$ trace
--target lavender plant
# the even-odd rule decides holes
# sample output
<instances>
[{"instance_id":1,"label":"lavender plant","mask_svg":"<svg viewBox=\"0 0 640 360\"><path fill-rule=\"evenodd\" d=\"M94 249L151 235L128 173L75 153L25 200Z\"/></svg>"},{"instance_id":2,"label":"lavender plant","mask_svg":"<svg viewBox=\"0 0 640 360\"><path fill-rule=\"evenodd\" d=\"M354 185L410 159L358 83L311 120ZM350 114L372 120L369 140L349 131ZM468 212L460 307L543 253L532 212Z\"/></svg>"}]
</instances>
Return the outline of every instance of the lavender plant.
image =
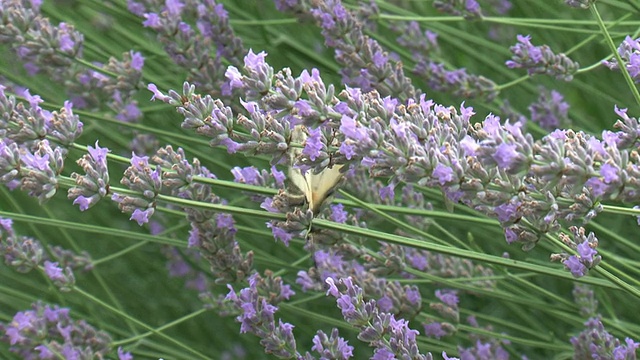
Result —
<instances>
[{"instance_id":1,"label":"lavender plant","mask_svg":"<svg viewBox=\"0 0 640 360\"><path fill-rule=\"evenodd\" d=\"M635 26L640 9L634 2L561 1L540 3L521 1L432 1L283 0L256 2L212 0L141 0L124 2L0 0L0 199L0 303L0 359L507 359L512 358L635 359L638 343L639 268L635 241L640 193L638 44Z\"/></svg>"}]
</instances>

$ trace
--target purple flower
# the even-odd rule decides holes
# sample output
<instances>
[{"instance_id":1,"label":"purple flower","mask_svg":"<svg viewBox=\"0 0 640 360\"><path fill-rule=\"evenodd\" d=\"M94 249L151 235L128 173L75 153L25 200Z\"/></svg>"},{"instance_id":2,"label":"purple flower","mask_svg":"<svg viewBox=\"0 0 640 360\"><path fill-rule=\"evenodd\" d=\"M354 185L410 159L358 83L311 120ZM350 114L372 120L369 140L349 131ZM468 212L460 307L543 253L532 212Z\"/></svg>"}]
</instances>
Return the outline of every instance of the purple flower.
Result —
<instances>
[{"instance_id":1,"label":"purple flower","mask_svg":"<svg viewBox=\"0 0 640 360\"><path fill-rule=\"evenodd\" d=\"M563 262L563 263L572 274L575 277L581 277L585 275L586 275L588 269L587 268L580 260L577 256L573 255Z\"/></svg>"},{"instance_id":2,"label":"purple flower","mask_svg":"<svg viewBox=\"0 0 640 360\"><path fill-rule=\"evenodd\" d=\"M343 223L347 222L348 212L344 210L344 205L342 204L337 204L335 205L331 205L330 208L331 208L331 212L330 219L335 222L339 223Z\"/></svg>"},{"instance_id":3,"label":"purple flower","mask_svg":"<svg viewBox=\"0 0 640 360\"><path fill-rule=\"evenodd\" d=\"M449 167L440 163L438 163L434 169L432 175L433 176L437 179L440 184L440 185L444 185L454 180L454 174L453 170Z\"/></svg>"},{"instance_id":4,"label":"purple flower","mask_svg":"<svg viewBox=\"0 0 640 360\"><path fill-rule=\"evenodd\" d=\"M155 209L151 208L147 208L146 210L135 209L132 214L130 218L130 220L134 220L135 221L141 226L144 224L149 222L149 218L153 215Z\"/></svg>"},{"instance_id":5,"label":"purple flower","mask_svg":"<svg viewBox=\"0 0 640 360\"><path fill-rule=\"evenodd\" d=\"M277 187L283 187L286 179L286 175L281 171L277 170L275 166L271 166L271 174L275 181Z\"/></svg>"},{"instance_id":6,"label":"purple flower","mask_svg":"<svg viewBox=\"0 0 640 360\"><path fill-rule=\"evenodd\" d=\"M226 71L225 73L225 77L227 78L230 90L231 89L237 88L241 88L245 85L242 81L242 76L238 69L237 68L233 66L229 66Z\"/></svg>"},{"instance_id":7,"label":"purple flower","mask_svg":"<svg viewBox=\"0 0 640 360\"><path fill-rule=\"evenodd\" d=\"M149 163L149 156L139 156L132 152L132 156L130 160L131 166L126 169L120 182L122 184L138 194L137 196L129 195L124 196L114 193L111 197L113 201L117 202L120 209L123 212L132 214L129 220L134 220L140 225L147 223L155 211L155 202L162 189L162 173L160 166L156 166L154 170Z\"/></svg>"},{"instance_id":8,"label":"purple flower","mask_svg":"<svg viewBox=\"0 0 640 360\"><path fill-rule=\"evenodd\" d=\"M395 194L394 189L396 184L392 184L394 183L388 185L381 188L380 187L379 195L381 200L386 200L384 199L392 200L395 198Z\"/></svg>"},{"instance_id":9,"label":"purple flower","mask_svg":"<svg viewBox=\"0 0 640 360\"><path fill-rule=\"evenodd\" d=\"M247 167L243 168L235 167L230 171L234 177L234 181L240 183L244 183L254 185L261 185L258 181L258 176L260 175L258 171L255 167L251 166L252 167Z\"/></svg>"},{"instance_id":10,"label":"purple flower","mask_svg":"<svg viewBox=\"0 0 640 360\"><path fill-rule=\"evenodd\" d=\"M518 156L517 147L515 144L507 144L503 143L498 145L494 154L492 155L494 159L499 167L507 169L511 168L515 160Z\"/></svg>"},{"instance_id":11,"label":"purple flower","mask_svg":"<svg viewBox=\"0 0 640 360\"><path fill-rule=\"evenodd\" d=\"M118 357L119 360L133 360L133 356L129 353L124 351L121 347L118 347L117 351Z\"/></svg>"},{"instance_id":12,"label":"purple flower","mask_svg":"<svg viewBox=\"0 0 640 360\"><path fill-rule=\"evenodd\" d=\"M620 178L618 174L619 174L620 169L619 169L615 166L609 163L605 163L607 164L603 164L600 170L600 173L603 178L604 182L607 184L618 182L619 178Z\"/></svg>"},{"instance_id":13,"label":"purple flower","mask_svg":"<svg viewBox=\"0 0 640 360\"><path fill-rule=\"evenodd\" d=\"M308 129L308 136L306 139L304 148L302 154L307 155L313 162L321 155L321 151L324 150L324 144L321 140L322 135L321 128L317 128L313 129Z\"/></svg>"},{"instance_id":14,"label":"purple flower","mask_svg":"<svg viewBox=\"0 0 640 360\"><path fill-rule=\"evenodd\" d=\"M45 273L51 280L56 281L57 281L63 278L63 272L61 268L59 267L57 262L54 263L49 261L45 261L44 264L44 269Z\"/></svg>"},{"instance_id":15,"label":"purple flower","mask_svg":"<svg viewBox=\"0 0 640 360\"><path fill-rule=\"evenodd\" d=\"M569 228L573 235L573 239L567 235L563 234L560 235L561 240L566 244L575 249L578 254L569 256L565 254L556 254L552 255L552 259L557 260L559 258L569 271L576 277L584 276L589 270L598 265L601 260L601 257L595 248L598 246L598 240L592 232L585 236L585 228L571 227Z\"/></svg>"},{"instance_id":16,"label":"purple flower","mask_svg":"<svg viewBox=\"0 0 640 360\"><path fill-rule=\"evenodd\" d=\"M293 239L293 234L290 233L286 231L286 230L274 225L270 222L268 222L266 226L272 230L272 234L275 239L281 241L286 245L284 246L288 246L290 241Z\"/></svg>"},{"instance_id":17,"label":"purple flower","mask_svg":"<svg viewBox=\"0 0 640 360\"><path fill-rule=\"evenodd\" d=\"M60 267L59 267L57 262L53 262L46 260L44 263L44 271L47 277L62 291L70 291L75 283L75 278L72 271L70 267L66 267L64 270Z\"/></svg>"}]
</instances>

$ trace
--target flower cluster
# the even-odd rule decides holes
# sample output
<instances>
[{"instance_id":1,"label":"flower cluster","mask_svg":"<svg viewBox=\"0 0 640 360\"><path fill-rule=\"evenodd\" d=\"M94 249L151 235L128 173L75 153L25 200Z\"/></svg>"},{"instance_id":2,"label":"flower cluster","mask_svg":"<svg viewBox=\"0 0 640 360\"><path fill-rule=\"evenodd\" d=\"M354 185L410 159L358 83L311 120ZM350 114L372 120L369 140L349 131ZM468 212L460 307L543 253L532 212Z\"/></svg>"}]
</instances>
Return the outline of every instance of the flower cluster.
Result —
<instances>
[{"instance_id":1,"label":"flower cluster","mask_svg":"<svg viewBox=\"0 0 640 360\"><path fill-rule=\"evenodd\" d=\"M90 108L113 114L123 123L141 120L143 113L134 97L140 88L145 58L133 50L94 64L83 59L84 36L67 23L53 24L39 13L41 0L0 0L0 45L8 49L7 62L23 65L29 74L40 74L59 82L71 99L58 112L44 110L40 97L18 87L0 87L0 183L24 190L44 204L61 188L69 186L68 197L83 212L108 195L132 219L155 235L162 229L188 236L188 249L164 248L170 275L187 278L187 286L198 290L207 307L215 303L220 314L234 314L242 332L256 335L267 353L279 358L314 359L313 351L321 358L349 359L356 351L336 330L315 332L308 352L299 349L292 324L276 319L275 312L295 294L283 279L268 270L259 273L254 267L254 253L240 250L244 235L262 233L245 214L267 217L273 237L292 248L276 250L271 256L300 251L296 237L305 238L304 250L311 254L313 266L297 273L296 282L304 292L322 292L326 287L359 340L371 346L374 359L432 359L418 348L418 334L408 323L423 327L428 342L444 339L449 349L457 349L449 336L464 329L464 291L493 290L502 279L489 268L464 259L398 245L398 238L441 241L426 230L441 232L453 239L467 229L450 230L429 218L428 196L440 189L446 208L463 206L500 222L506 241L530 250L543 238L557 235L565 225L586 225L609 202L637 202L640 191L640 122L616 107L620 121L600 136L560 128L568 124L568 105L558 91L543 91L529 108L532 121L553 132L537 140L525 130L525 118L501 101L510 121L492 114L477 120L472 107L439 105L416 87L396 55L380 45L391 37L376 33L376 26L386 26L392 14L395 3L357 1L344 6L341 0L274 0L277 8L304 22L316 22L328 47L333 48L344 88L326 83L315 68L296 74L286 68L276 72L266 61L266 52L245 52L242 40L234 34L227 11L214 0L128 0L129 11L144 20L145 35L155 32L169 59L154 56L154 70L175 63L187 75L181 93L148 84L153 99L175 106L185 129L209 138L210 145L270 162L266 169L250 166L230 169L236 184L226 183L229 187L258 193L221 195L217 189L224 183L197 159L189 160L181 148L163 147L150 134L139 134L131 146L135 149L118 188L111 186L107 159L119 159L96 142L77 163L83 172L63 177L64 161L84 128L72 108ZM69 310L37 303L0 327L11 352L32 359L116 357L109 335L69 316ZM502 86L441 61L436 34L413 22L392 27L402 34L397 42L412 54L413 75L433 91L460 97L494 100ZM73 270L93 268L87 252L79 254L16 234L10 220L0 219L0 254L7 265L23 273L36 270L61 291L79 290ZM572 339L576 357L633 359L640 344L628 338L624 343L605 331L592 290L575 287L574 295L587 329ZM552 53L549 46L533 46L529 36L519 36L507 66L570 81L580 66L565 55ZM577 278L599 265L598 238L581 227L570 226L571 235L558 235L568 253L551 255ZM473 316L465 320L475 329L457 350L461 358L507 359L506 341L490 338L492 327L481 327ZM511 2L504 0L434 0L435 9L470 20L481 19L484 11L507 12ZM612 70L624 68L640 83L640 42L629 37L618 48L621 59L602 62ZM460 289L420 288L418 284L453 278L461 282ZM345 187L353 199L331 207L324 195ZM243 194L269 213L232 206L240 198ZM587 8L596 0L565 0L568 6ZM323 174L337 180L321 190L311 179L321 180ZM169 225L168 214L185 214L186 222ZM301 260L277 273L292 277L291 267L300 268ZM229 294L215 298L218 285L227 285ZM129 360L132 356L118 349L119 360ZM377 228L395 234L384 240ZM287 306L296 306L315 297L308 296ZM230 1L230 11L246 11ZM367 233L385 241L365 241ZM144 75L163 82L153 70ZM280 167L289 167L288 184ZM360 200L377 205L357 207ZM153 43L139 48L153 52ZM27 100L19 103L10 92Z\"/></svg>"},{"instance_id":2,"label":"flower cluster","mask_svg":"<svg viewBox=\"0 0 640 360\"><path fill-rule=\"evenodd\" d=\"M509 48L513 55L512 59L506 62L507 67L512 68L526 68L529 75L540 74L545 74L566 81L571 81L574 75L579 69L579 64L564 54L555 54L548 45L535 46L530 42L531 36L518 35L517 39L519 43Z\"/></svg>"},{"instance_id":3,"label":"flower cluster","mask_svg":"<svg viewBox=\"0 0 640 360\"><path fill-rule=\"evenodd\" d=\"M626 36L625 40L620 44L617 50L624 63L624 66L636 83L640 82L640 38L634 40L631 36ZM614 58L609 61L605 60L602 63L610 69L613 70L619 69L620 65L618 63L617 59Z\"/></svg>"},{"instance_id":4,"label":"flower cluster","mask_svg":"<svg viewBox=\"0 0 640 360\"><path fill-rule=\"evenodd\" d=\"M598 240L592 232L585 236L585 229L581 227L579 228L574 226L569 229L573 235L573 239L567 234L560 234L561 241L576 251L578 255L554 254L550 257L554 261L561 261L570 272L576 277L583 277L591 269L598 265L601 261L601 257L597 252Z\"/></svg>"},{"instance_id":5,"label":"flower cluster","mask_svg":"<svg viewBox=\"0 0 640 360\"><path fill-rule=\"evenodd\" d=\"M81 56L83 48L84 37L80 32L76 31L72 25L61 23L56 27L51 24L49 20L40 14L41 1L17 0L2 0L0 8L0 43L10 44L12 50L21 60L29 73L35 74L41 70L47 71L57 79L64 79L68 77L70 68L75 57Z\"/></svg>"},{"instance_id":6,"label":"flower cluster","mask_svg":"<svg viewBox=\"0 0 640 360\"><path fill-rule=\"evenodd\" d=\"M186 217L191 226L188 243L189 247L197 248L204 259L209 263L210 269L215 278L216 283L227 283L241 281L253 271L253 252L243 254L235 237L236 229L232 215L221 213L217 213L209 209L185 206ZM216 178L207 168L201 165L198 159L194 159L192 164L188 162L182 149L175 150L170 146L160 149L151 159L157 166L156 170L161 167L166 170L162 172L162 187L173 196L203 203L224 205L225 201L216 195L208 184L201 182L197 182L198 178L205 179L212 179Z\"/></svg>"},{"instance_id":7,"label":"flower cluster","mask_svg":"<svg viewBox=\"0 0 640 360\"><path fill-rule=\"evenodd\" d=\"M0 120L0 181L12 189L19 187L30 195L38 198L41 204L46 202L55 195L58 187L58 178L64 168L64 161L68 152L67 147L81 135L83 126L78 117L73 112L71 103L65 101L65 106L58 111L53 113L43 109L38 105L43 101L38 95L31 95L26 89L23 94L29 103L28 107L23 102L16 102L15 96L6 96L4 89L0 84L0 113L4 114Z\"/></svg>"},{"instance_id":8,"label":"flower cluster","mask_svg":"<svg viewBox=\"0 0 640 360\"><path fill-rule=\"evenodd\" d=\"M22 273L26 273L36 268L44 261L45 255L44 249L39 241L30 238L17 236L14 231L12 225L13 223L11 219L4 219L0 218L0 252L4 259L5 264L12 267L17 271Z\"/></svg>"},{"instance_id":9,"label":"flower cluster","mask_svg":"<svg viewBox=\"0 0 640 360\"><path fill-rule=\"evenodd\" d=\"M249 286L236 292L231 285L227 285L230 291L223 301L213 299L211 294L202 296L203 300L211 303L222 315L237 314L236 321L241 323L240 333L252 333L260 338L260 343L264 348L266 353L285 359L293 358L311 360L317 358L307 351L303 354L298 352L295 338L292 331L294 326L281 320L276 324L274 316L278 309L277 304L288 299L295 294L280 278L267 271L264 277L256 273L248 277ZM312 339L313 345L311 350L320 354L321 358L348 359L353 356L353 348L339 334L337 329L333 329L329 336L320 329Z\"/></svg>"},{"instance_id":10,"label":"flower cluster","mask_svg":"<svg viewBox=\"0 0 640 360\"><path fill-rule=\"evenodd\" d=\"M465 68L460 69L448 70L445 68L445 64L432 61L419 61L414 69L413 73L425 78L429 87L435 91L449 92L461 97L466 98L485 97L489 100L494 99L498 94L497 85L491 80L483 76L468 74Z\"/></svg>"},{"instance_id":11,"label":"flower cluster","mask_svg":"<svg viewBox=\"0 0 640 360\"><path fill-rule=\"evenodd\" d=\"M433 337L437 339L453 334L456 330L456 325L459 321L459 309L458 307L459 299L455 290L436 290L435 295L439 302L430 303L430 309L434 310L444 321L432 321L424 324L425 335Z\"/></svg>"},{"instance_id":12,"label":"flower cluster","mask_svg":"<svg viewBox=\"0 0 640 360\"><path fill-rule=\"evenodd\" d=\"M145 18L143 25L157 31L159 40L164 46L166 52L176 64L188 72L187 81L194 83L201 89L212 95L220 96L225 94L223 83L225 68L222 61L238 66L245 50L241 39L235 35L229 23L228 13L222 5L212 0L206 1L182 1L172 0L164 2L141 2L129 0L128 4L131 12ZM215 54L211 54L211 49L215 49ZM189 23L194 20L194 24Z\"/></svg>"},{"instance_id":13,"label":"flower cluster","mask_svg":"<svg viewBox=\"0 0 640 360\"><path fill-rule=\"evenodd\" d=\"M134 152L130 161L131 165L125 172L120 182L131 190L135 192L135 195L125 195L113 193L111 199L117 203L121 211L132 214L130 220L134 220L141 226L149 221L150 217L154 214L156 205L156 198L160 193L162 189L162 173L159 165L153 169L148 162L149 156L137 156Z\"/></svg>"},{"instance_id":14,"label":"flower cluster","mask_svg":"<svg viewBox=\"0 0 640 360\"><path fill-rule=\"evenodd\" d=\"M93 109L106 108L116 113L115 119L125 122L138 122L142 117L142 113L138 106L137 102L133 97L141 87L142 71L144 64L144 57L138 52L130 51L122 54L122 60L111 57L106 64L98 63L91 64L96 69L76 68L71 81L67 79L65 83L72 100L79 108L89 108Z\"/></svg>"},{"instance_id":15,"label":"flower cluster","mask_svg":"<svg viewBox=\"0 0 640 360\"><path fill-rule=\"evenodd\" d=\"M438 11L455 16L461 16L468 20L477 20L481 19L485 11L492 12L502 15L507 14L512 5L510 0L486 0L481 3L475 0L435 0L432 6L438 10Z\"/></svg>"},{"instance_id":16,"label":"flower cluster","mask_svg":"<svg viewBox=\"0 0 640 360\"><path fill-rule=\"evenodd\" d=\"M325 1L311 2L310 6L299 5L295 6L282 6L278 8L289 11L298 10L292 13L303 19L307 15L311 15L322 29L322 34L325 39L325 45L335 49L335 59L341 67L342 82L346 85L359 87L367 91L375 89L383 94L405 99L416 96L418 92L404 72L402 63L394 60L380 45L377 41L364 34L365 25L361 20L362 16L353 13L343 6L341 0L329 0ZM361 7L368 8L371 13L375 13L377 8L362 3Z\"/></svg>"},{"instance_id":17,"label":"flower cluster","mask_svg":"<svg viewBox=\"0 0 640 360\"><path fill-rule=\"evenodd\" d=\"M25 359L52 359L61 357L67 359L85 359L102 358L112 351L111 338L106 332L99 331L82 320L73 320L70 316L69 308L62 308L37 302L32 305L32 310L23 311L16 313L11 322L4 324L0 322L0 331L5 332L1 340L10 344L10 351L17 354ZM130 354L118 349L118 359L123 360L128 360L132 358Z\"/></svg>"},{"instance_id":18,"label":"flower cluster","mask_svg":"<svg viewBox=\"0 0 640 360\"><path fill-rule=\"evenodd\" d=\"M212 285L206 273L200 270L200 268L194 264L199 264L202 257L196 249L187 249L185 250L167 246L163 248L163 253L167 259L166 267L170 277L182 278L185 283L185 288L195 290L202 294L206 292Z\"/></svg>"},{"instance_id":19,"label":"flower cluster","mask_svg":"<svg viewBox=\"0 0 640 360\"><path fill-rule=\"evenodd\" d=\"M5 264L13 268L20 273L27 273L37 268L41 269L44 273L53 283L58 288L62 291L70 291L75 283L75 277L73 273L73 269L81 269L87 271L92 269L92 262L88 253L84 252L79 254L61 248L56 246L43 246L40 241L29 237L17 235L12 226L12 220L0 218L0 254L4 259Z\"/></svg>"},{"instance_id":20,"label":"flower cluster","mask_svg":"<svg viewBox=\"0 0 640 360\"><path fill-rule=\"evenodd\" d=\"M144 60L140 53L131 51L123 54L123 61L110 57L108 64L93 63L94 69L87 69L77 60L82 60L84 36L68 23L61 23L55 26L48 19L40 14L40 1L16 0L1 0L0 5L0 43L10 44L12 50L29 74L45 73L57 81L63 82L69 96L77 108L101 108L105 106L117 113L117 118L123 121L137 121L142 115L132 97L139 87Z\"/></svg>"},{"instance_id":21,"label":"flower cluster","mask_svg":"<svg viewBox=\"0 0 640 360\"><path fill-rule=\"evenodd\" d=\"M569 104L565 102L563 96L558 92L554 90L549 91L541 89L539 99L528 107L531 114L531 120L539 125L544 129L550 131L560 128L563 125L567 125L569 121L568 114Z\"/></svg>"},{"instance_id":22,"label":"flower cluster","mask_svg":"<svg viewBox=\"0 0 640 360\"><path fill-rule=\"evenodd\" d=\"M281 278L268 274L263 278L258 273L254 273L248 279L250 286L236 293L232 286L228 285L229 291L226 300L232 303L240 314L236 319L241 324L240 333L251 333L261 338L260 342L266 352L279 358L288 359L297 354L295 338L292 332L293 325L279 321L275 323L274 315L278 308L274 305L286 299L295 294L288 285L284 285ZM269 299L260 293L270 294Z\"/></svg>"},{"instance_id":23,"label":"flower cluster","mask_svg":"<svg viewBox=\"0 0 640 360\"><path fill-rule=\"evenodd\" d=\"M402 23L394 26L394 30L402 35L397 38L398 43L403 45L412 52L412 57L416 63L412 73L425 80L430 89L435 91L452 93L457 96L465 98L486 97L489 101L498 95L497 84L487 78L467 73L466 69L449 69L444 63L433 60L439 51L439 46L437 42L437 35L429 30L422 32L418 23L413 21L406 24Z\"/></svg>"},{"instance_id":24,"label":"flower cluster","mask_svg":"<svg viewBox=\"0 0 640 360\"><path fill-rule=\"evenodd\" d=\"M579 307L580 311L580 315L585 317L594 317L597 312L598 302L595 297L595 293L591 287L587 285L581 284L575 284L572 293L575 302Z\"/></svg>"},{"instance_id":25,"label":"flower cluster","mask_svg":"<svg viewBox=\"0 0 640 360\"><path fill-rule=\"evenodd\" d=\"M358 339L369 344L374 348L373 359L402 358L407 358L419 360L432 360L431 354L422 354L418 347L416 338L419 332L410 328L408 322L403 319L397 319L393 314L383 311L375 300L364 301L363 290L352 282L351 278L342 278L338 281L346 290L340 291L333 278L329 277L325 280L329 287L327 294L336 298L338 308L342 310L342 315L347 322L359 330Z\"/></svg>"},{"instance_id":26,"label":"flower cluster","mask_svg":"<svg viewBox=\"0 0 640 360\"><path fill-rule=\"evenodd\" d=\"M73 201L73 205L78 205L80 210L84 211L94 205L109 193L109 174L107 166L107 159L108 149L99 147L97 140L95 147L87 146L88 154L77 160L77 164L84 170L85 175L81 175L75 172L71 174L71 178L75 180L76 186L68 189L68 198Z\"/></svg>"},{"instance_id":27,"label":"flower cluster","mask_svg":"<svg viewBox=\"0 0 640 360\"><path fill-rule=\"evenodd\" d=\"M498 339L483 335L479 335L474 333L470 333L469 340L473 345L466 348L458 346L459 359L447 356L444 352L443 356L444 360L489 359L506 360L510 359L509 352L502 347L511 343L507 340ZM483 332L490 332L494 329L490 327L481 328L476 319L475 316L469 316L466 320L472 328L477 328ZM520 356L524 359L527 356Z\"/></svg>"},{"instance_id":28,"label":"flower cluster","mask_svg":"<svg viewBox=\"0 0 640 360\"><path fill-rule=\"evenodd\" d=\"M604 141L580 132L558 130L535 142L531 136L523 132L521 123L501 123L499 118L490 114L481 124L469 125L473 110L462 106L460 110L435 104L424 97L402 104L396 99L388 97L383 98L375 91L364 93L358 88L347 88L335 97L331 86L325 86L317 71L305 72L295 79L287 69L275 74L264 60L264 54L250 54L245 59L244 75L231 66L227 72L231 87L242 90L250 102L243 103L251 118L239 114L234 119L232 109L208 96L202 97L196 94L193 86L185 83L183 96L171 90L167 96L150 84L155 98L174 105L186 117L183 126L213 138L212 145L224 145L229 151L271 155L273 164L282 161L291 150L292 123L321 128L321 148L308 140L293 165L301 164L315 171L321 171L334 165L356 164L367 169L371 176L390 176L391 183L403 182L441 188L451 202L460 202L499 220L505 229L507 242L521 242L526 250L532 248L544 233L556 233L562 222L585 222L597 215L601 208L599 199L633 200L640 183L635 182L639 159L628 148L636 139L637 120L628 116L625 110L615 110L624 119L616 124L620 131L603 133ZM302 222L306 217L303 212L294 217ZM304 222L298 231L309 227Z\"/></svg>"},{"instance_id":29,"label":"flower cluster","mask_svg":"<svg viewBox=\"0 0 640 360\"><path fill-rule=\"evenodd\" d=\"M374 268L371 264L376 262L370 261L364 265L355 260L348 260L348 256L357 255L358 249L351 249L354 254L349 254L349 249L345 245L334 247L341 250L319 250L314 253L314 266L307 271L299 271L296 283L302 286L303 291L321 291L328 278L350 278L353 284L363 289L363 298L368 299L375 299L380 309L397 317L411 319L415 317L422 307L422 298L416 286L402 285L397 281L388 281L383 276L399 272L388 268L385 273L380 273L381 268ZM386 254L386 264L393 268L390 260L394 255ZM366 262L367 256L361 256Z\"/></svg>"},{"instance_id":30,"label":"flower cluster","mask_svg":"<svg viewBox=\"0 0 640 360\"><path fill-rule=\"evenodd\" d=\"M626 338L624 344L618 339L605 330L603 323L599 317L594 317L585 322L586 329L577 336L571 338L571 343L574 348L574 358L581 359L595 358L602 359L611 359L632 360L636 360L636 350L640 347L640 343L634 341L630 338Z\"/></svg>"}]
</instances>

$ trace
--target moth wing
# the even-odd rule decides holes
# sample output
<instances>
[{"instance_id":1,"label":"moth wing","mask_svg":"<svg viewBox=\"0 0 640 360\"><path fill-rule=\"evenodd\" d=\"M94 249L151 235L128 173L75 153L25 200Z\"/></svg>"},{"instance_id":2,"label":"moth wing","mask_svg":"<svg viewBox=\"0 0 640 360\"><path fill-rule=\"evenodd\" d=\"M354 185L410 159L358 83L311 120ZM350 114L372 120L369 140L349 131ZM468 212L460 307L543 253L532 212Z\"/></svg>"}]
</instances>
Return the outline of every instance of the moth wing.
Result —
<instances>
[{"instance_id":1,"label":"moth wing","mask_svg":"<svg viewBox=\"0 0 640 360\"><path fill-rule=\"evenodd\" d=\"M332 195L336 187L342 178L342 174L340 171L343 165L336 165L330 168L326 168L318 174L314 174L310 171L306 176L311 192L311 199L309 199L309 207L315 214L318 213L325 200Z\"/></svg>"}]
</instances>

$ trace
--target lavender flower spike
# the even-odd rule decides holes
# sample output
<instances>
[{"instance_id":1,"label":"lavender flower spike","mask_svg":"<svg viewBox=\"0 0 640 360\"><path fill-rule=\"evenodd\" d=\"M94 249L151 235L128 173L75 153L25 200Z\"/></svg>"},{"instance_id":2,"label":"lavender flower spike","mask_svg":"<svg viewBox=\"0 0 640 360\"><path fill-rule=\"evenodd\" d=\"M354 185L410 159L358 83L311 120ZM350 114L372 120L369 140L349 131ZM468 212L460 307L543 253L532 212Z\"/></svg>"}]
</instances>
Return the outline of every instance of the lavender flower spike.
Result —
<instances>
[{"instance_id":1,"label":"lavender flower spike","mask_svg":"<svg viewBox=\"0 0 640 360\"><path fill-rule=\"evenodd\" d=\"M630 338L625 338L625 344L606 331L604 325L599 317L595 317L588 320L585 324L585 330L577 336L571 338L571 343L574 348L574 359L603 359L632 360L636 360L636 350L640 347L640 343L635 341Z\"/></svg>"},{"instance_id":2,"label":"lavender flower spike","mask_svg":"<svg viewBox=\"0 0 640 360\"><path fill-rule=\"evenodd\" d=\"M570 82L579 68L579 64L573 61L567 56L563 54L554 54L548 45L537 46L533 46L530 40L530 36L517 35L517 39L519 43L509 48L513 54L512 59L506 62L507 67L512 68L526 68L529 75L542 74L553 76L558 79Z\"/></svg>"},{"instance_id":3,"label":"lavender flower spike","mask_svg":"<svg viewBox=\"0 0 640 360\"><path fill-rule=\"evenodd\" d=\"M274 278L268 273L264 279L255 272L249 279L249 287L241 290L237 295L231 285L227 285L230 291L225 299L232 303L240 314L236 319L241 324L240 333L252 333L261 338L260 344L265 348L265 352L282 359L301 358L300 354L296 351L296 343L292 333L293 325L281 321L275 322L274 315L278 308L270 302L276 303L288 298L295 293L287 285L283 285L281 278ZM273 293L275 295L268 299L259 293Z\"/></svg>"},{"instance_id":4,"label":"lavender flower spike","mask_svg":"<svg viewBox=\"0 0 640 360\"><path fill-rule=\"evenodd\" d=\"M401 319L396 319L394 315L381 311L375 300L364 301L363 290L352 282L351 277L339 279L339 283L345 287L344 291L339 290L333 278L329 277L325 280L328 286L327 295L331 295L337 298L337 304L340 309L345 320L360 330L358 337L359 340L370 343L375 349L373 359L380 359L405 358L419 360L432 360L431 353L425 355L420 353L416 338L419 332L408 327L408 321Z\"/></svg>"},{"instance_id":5,"label":"lavender flower spike","mask_svg":"<svg viewBox=\"0 0 640 360\"><path fill-rule=\"evenodd\" d=\"M323 331L318 331L317 333L313 338L313 344L312 350L320 353L322 359L330 359L345 360L351 358L353 355L353 351L354 347L349 345L343 338L339 336L338 329L333 328L330 337L326 335Z\"/></svg>"},{"instance_id":6,"label":"lavender flower spike","mask_svg":"<svg viewBox=\"0 0 640 360\"><path fill-rule=\"evenodd\" d=\"M625 40L620 44L617 50L621 58L624 62L624 66L636 83L640 82L640 38L634 39L629 36L626 36ZM616 58L614 58L609 61L602 61L603 65L607 66L610 70L616 70L620 68Z\"/></svg>"},{"instance_id":7,"label":"lavender flower spike","mask_svg":"<svg viewBox=\"0 0 640 360\"><path fill-rule=\"evenodd\" d=\"M107 195L109 191L109 175L107 167L107 154L110 150L106 148L100 148L96 140L95 147L87 146L89 154L85 155L77 161L77 164L83 168L85 175L81 175L75 172L71 174L71 178L76 181L76 185L68 190L68 198L73 200L73 205L79 205L80 211L85 211Z\"/></svg>"},{"instance_id":8,"label":"lavender flower spike","mask_svg":"<svg viewBox=\"0 0 640 360\"><path fill-rule=\"evenodd\" d=\"M21 158L21 171L22 175L21 182L21 189L30 195L38 198L41 205L46 202L56 194L58 186L58 177L62 171L64 166L64 159L66 154L66 150L60 147L52 148L47 140L38 141L34 152L25 152Z\"/></svg>"},{"instance_id":9,"label":"lavender flower spike","mask_svg":"<svg viewBox=\"0 0 640 360\"><path fill-rule=\"evenodd\" d=\"M585 236L585 228L572 226L569 230L573 233L573 240L567 234L560 234L560 240L577 251L577 255L559 254L553 254L551 259L557 261L561 261L574 277L583 277L591 269L598 265L601 261L601 257L598 253L596 249L598 245L598 240L593 232Z\"/></svg>"},{"instance_id":10,"label":"lavender flower spike","mask_svg":"<svg viewBox=\"0 0 640 360\"><path fill-rule=\"evenodd\" d=\"M159 166L156 166L155 170L149 165L147 156L137 156L134 152L131 159L131 165L124 173L121 183L130 189L139 193L139 196L125 196L115 193L112 196L112 200L117 202L121 211L132 214L130 220L135 220L140 226L148 222L155 211L155 197L159 195L162 188L162 173Z\"/></svg>"},{"instance_id":11,"label":"lavender flower spike","mask_svg":"<svg viewBox=\"0 0 640 360\"><path fill-rule=\"evenodd\" d=\"M9 323L0 323L0 330L4 335L1 340L10 343L9 350L24 359L104 359L108 353L112 351L110 344L113 340L107 333L97 330L83 320L72 320L69 309L52 306L40 302L32 304L32 310L17 312ZM121 360L127 354L119 350Z\"/></svg>"}]
</instances>

